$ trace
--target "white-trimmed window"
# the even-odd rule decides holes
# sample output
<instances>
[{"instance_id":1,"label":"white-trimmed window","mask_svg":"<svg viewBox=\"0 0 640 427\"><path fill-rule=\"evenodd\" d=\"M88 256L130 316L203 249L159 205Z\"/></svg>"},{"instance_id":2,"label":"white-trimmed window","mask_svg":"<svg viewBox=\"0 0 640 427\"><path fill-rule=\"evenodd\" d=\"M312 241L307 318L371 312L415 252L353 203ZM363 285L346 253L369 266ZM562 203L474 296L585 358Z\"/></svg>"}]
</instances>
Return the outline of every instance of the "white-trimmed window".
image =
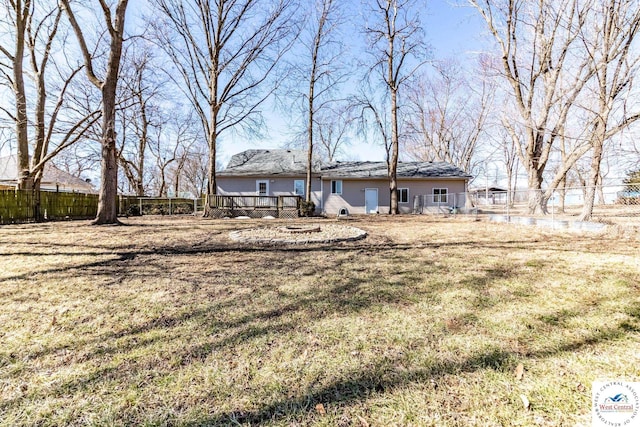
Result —
<instances>
[{"instance_id":1,"label":"white-trimmed window","mask_svg":"<svg viewBox=\"0 0 640 427\"><path fill-rule=\"evenodd\" d=\"M408 203L409 201L409 189L407 188L398 188L397 191L397 197L398 203Z\"/></svg>"},{"instance_id":2,"label":"white-trimmed window","mask_svg":"<svg viewBox=\"0 0 640 427\"><path fill-rule=\"evenodd\" d=\"M448 201L448 189L446 188L434 188L433 191L433 202L436 203L447 203Z\"/></svg>"},{"instance_id":3,"label":"white-trimmed window","mask_svg":"<svg viewBox=\"0 0 640 427\"><path fill-rule=\"evenodd\" d=\"M303 196L304 196L305 192L305 180L294 180L294 195Z\"/></svg>"},{"instance_id":4,"label":"white-trimmed window","mask_svg":"<svg viewBox=\"0 0 640 427\"><path fill-rule=\"evenodd\" d=\"M269 181L265 180L257 180L256 183L256 192L258 196L268 196L269 190Z\"/></svg>"},{"instance_id":5,"label":"white-trimmed window","mask_svg":"<svg viewBox=\"0 0 640 427\"><path fill-rule=\"evenodd\" d=\"M334 194L342 194L342 180L332 180L331 183L331 193Z\"/></svg>"}]
</instances>

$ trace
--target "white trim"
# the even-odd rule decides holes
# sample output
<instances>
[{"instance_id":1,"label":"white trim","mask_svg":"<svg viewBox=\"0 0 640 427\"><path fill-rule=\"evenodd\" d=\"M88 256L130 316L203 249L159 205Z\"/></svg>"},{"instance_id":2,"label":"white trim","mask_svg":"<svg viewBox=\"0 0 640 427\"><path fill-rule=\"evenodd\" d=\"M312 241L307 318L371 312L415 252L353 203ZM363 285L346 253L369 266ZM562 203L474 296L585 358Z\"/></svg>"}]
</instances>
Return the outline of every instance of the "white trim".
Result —
<instances>
[{"instance_id":1,"label":"white trim","mask_svg":"<svg viewBox=\"0 0 640 427\"><path fill-rule=\"evenodd\" d=\"M320 192L320 211L323 213L325 213L324 208L324 181L321 177L320 179L320 187L321 185Z\"/></svg>"},{"instance_id":2,"label":"white trim","mask_svg":"<svg viewBox=\"0 0 640 427\"><path fill-rule=\"evenodd\" d=\"M442 203L447 204L449 203L449 192L447 187L441 187L435 188L436 187L432 188L432 202L438 204ZM438 195L438 199L436 202L436 195L435 191L437 190L441 190L439 191L445 190L445 194L439 193ZM443 195L446 196L446 200L442 201L441 199Z\"/></svg>"},{"instance_id":3,"label":"white trim","mask_svg":"<svg viewBox=\"0 0 640 427\"><path fill-rule=\"evenodd\" d=\"M333 180L332 178L331 183L331 194L342 195L343 187L343 183L341 179L339 180L337 179ZM333 192L334 182L336 182L336 192ZM340 187L338 192L338 182Z\"/></svg>"},{"instance_id":4,"label":"white trim","mask_svg":"<svg viewBox=\"0 0 640 427\"><path fill-rule=\"evenodd\" d=\"M301 196L305 196L306 183L305 181L307 180L303 179L294 179L293 182L294 183L293 188L293 194L296 195ZM296 182L300 182L298 181L302 182L302 193L300 194L296 193Z\"/></svg>"},{"instance_id":5,"label":"white trim","mask_svg":"<svg viewBox=\"0 0 640 427\"><path fill-rule=\"evenodd\" d=\"M256 195L259 196L269 196L269 180L256 180ZM260 185L261 183L265 183L266 185L266 194L260 194Z\"/></svg>"},{"instance_id":6,"label":"white trim","mask_svg":"<svg viewBox=\"0 0 640 427\"><path fill-rule=\"evenodd\" d=\"M409 203L410 199L410 190L408 187L404 187L402 188L397 188L398 196L398 203L407 204ZM401 201L401 199L400 194L402 190L406 190L407 196L407 200L404 202Z\"/></svg>"}]
</instances>

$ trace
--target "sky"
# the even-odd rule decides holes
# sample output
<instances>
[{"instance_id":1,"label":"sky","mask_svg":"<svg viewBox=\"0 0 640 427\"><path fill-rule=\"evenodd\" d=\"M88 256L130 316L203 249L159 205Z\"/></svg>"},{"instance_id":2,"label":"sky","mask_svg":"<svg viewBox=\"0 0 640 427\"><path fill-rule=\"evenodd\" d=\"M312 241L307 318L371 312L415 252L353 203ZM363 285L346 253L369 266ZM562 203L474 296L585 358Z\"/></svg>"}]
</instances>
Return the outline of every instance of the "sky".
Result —
<instances>
[{"instance_id":1,"label":"sky","mask_svg":"<svg viewBox=\"0 0 640 427\"><path fill-rule=\"evenodd\" d=\"M439 59L454 56L463 64L467 61L474 61L478 54L482 49L484 28L478 13L464 2L459 1L457 6L450 0L428 0L426 9L421 12L427 42L431 45L434 59ZM268 107L264 109L274 111L265 115L265 120L267 124L267 135L262 140L250 141L238 136L228 138L218 151L221 164L226 165L232 155L247 149L258 148L285 148L292 138L289 131L296 124L291 122L293 116L284 114L275 108ZM361 137L353 136L348 151L348 158L352 160L373 161L383 161L386 155L382 145L363 141Z\"/></svg>"},{"instance_id":2,"label":"sky","mask_svg":"<svg viewBox=\"0 0 640 427\"><path fill-rule=\"evenodd\" d=\"M437 59L455 56L462 63L474 60L482 44L479 36L484 30L480 17L475 10L466 5L465 0L456 0L464 6L455 5L453 0L425 0L426 8L420 12L423 23L427 43L431 46L433 58ZM295 128L296 123L292 123L293 115L284 113L272 104L265 104L263 109L266 126L264 138L257 140L248 140L240 136L230 134L224 137L218 149L218 161L225 166L232 155L247 149L256 148L283 148L292 142L291 129ZM348 159L353 160L383 161L385 157L383 145L364 141L361 136L354 135L351 139L351 144L346 150ZM135 22L137 15L144 12L143 2L133 2L136 7L128 11L127 18L128 22ZM8 154L8 147L0 147L0 155ZM346 0L351 2L352 6L360 4L360 0ZM354 51L363 47L353 46Z\"/></svg>"}]
</instances>

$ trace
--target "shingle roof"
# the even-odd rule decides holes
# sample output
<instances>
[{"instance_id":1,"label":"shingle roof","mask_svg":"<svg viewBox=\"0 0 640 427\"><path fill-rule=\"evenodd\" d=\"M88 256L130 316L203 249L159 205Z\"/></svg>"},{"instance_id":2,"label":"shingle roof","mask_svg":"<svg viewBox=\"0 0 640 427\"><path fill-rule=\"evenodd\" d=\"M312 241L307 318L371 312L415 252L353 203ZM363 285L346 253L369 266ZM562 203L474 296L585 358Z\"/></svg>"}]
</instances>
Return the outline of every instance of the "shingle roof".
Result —
<instances>
[{"instance_id":1,"label":"shingle roof","mask_svg":"<svg viewBox=\"0 0 640 427\"><path fill-rule=\"evenodd\" d=\"M220 172L219 176L263 176L286 175L304 175L306 171L306 150L293 150L275 149L273 150L248 150L233 156L225 170ZM368 178L387 179L387 162L375 162L353 161L351 162L336 162L324 164L315 163L313 172L328 178L339 178L364 179ZM472 178L466 172L446 162L398 162L397 178Z\"/></svg>"},{"instance_id":2,"label":"shingle roof","mask_svg":"<svg viewBox=\"0 0 640 427\"><path fill-rule=\"evenodd\" d=\"M397 178L471 178L471 176L455 166L445 162L399 162L397 166ZM322 176L333 178L388 178L387 166L386 162L337 162L322 166Z\"/></svg>"},{"instance_id":3,"label":"shingle roof","mask_svg":"<svg viewBox=\"0 0 640 427\"><path fill-rule=\"evenodd\" d=\"M82 191L91 192L95 191L92 185L83 180L64 171L59 169L50 163L44 165L42 185L48 184L52 185L59 184L77 189ZM0 182L11 184L15 184L18 176L17 155L0 157Z\"/></svg>"},{"instance_id":4,"label":"shingle roof","mask_svg":"<svg viewBox=\"0 0 640 427\"><path fill-rule=\"evenodd\" d=\"M265 175L306 175L307 152L303 150L271 149L267 150L253 149L236 154L232 156L226 169L219 172L219 176L242 176ZM316 162L314 169L314 173L319 172L319 164Z\"/></svg>"}]
</instances>

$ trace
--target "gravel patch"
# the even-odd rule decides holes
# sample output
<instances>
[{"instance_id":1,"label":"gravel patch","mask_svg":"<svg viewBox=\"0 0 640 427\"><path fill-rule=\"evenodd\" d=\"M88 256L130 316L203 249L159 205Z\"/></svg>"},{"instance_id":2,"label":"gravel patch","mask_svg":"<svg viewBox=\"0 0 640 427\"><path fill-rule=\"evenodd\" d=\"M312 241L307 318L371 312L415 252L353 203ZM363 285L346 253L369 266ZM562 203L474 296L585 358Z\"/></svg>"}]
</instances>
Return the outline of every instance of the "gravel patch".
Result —
<instances>
[{"instance_id":1,"label":"gravel patch","mask_svg":"<svg viewBox=\"0 0 640 427\"><path fill-rule=\"evenodd\" d=\"M302 232L298 229L288 230L286 226L257 228L232 231L229 235L232 240L237 242L252 243L271 243L294 244L319 243L327 243L343 241L352 241L362 239L368 236L366 232L355 227L335 224L309 224L304 227L312 231L306 232Z\"/></svg>"}]
</instances>

